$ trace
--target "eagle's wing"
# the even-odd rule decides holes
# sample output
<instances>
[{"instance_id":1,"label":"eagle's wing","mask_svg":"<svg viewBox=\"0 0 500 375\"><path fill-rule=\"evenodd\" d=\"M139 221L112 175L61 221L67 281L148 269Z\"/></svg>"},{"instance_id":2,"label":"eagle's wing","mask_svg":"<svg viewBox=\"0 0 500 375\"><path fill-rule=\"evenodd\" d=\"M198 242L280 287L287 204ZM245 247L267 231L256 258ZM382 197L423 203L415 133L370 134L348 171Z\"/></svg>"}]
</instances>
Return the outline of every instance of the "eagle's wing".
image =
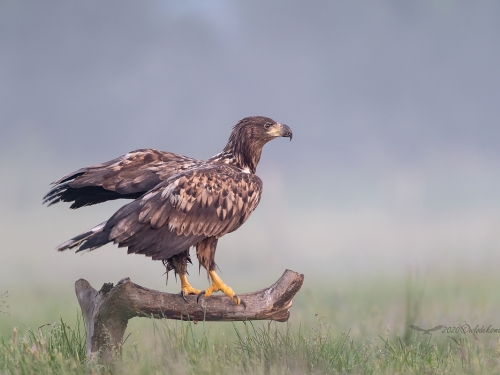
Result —
<instances>
[{"instance_id":1,"label":"eagle's wing","mask_svg":"<svg viewBox=\"0 0 500 375\"><path fill-rule=\"evenodd\" d=\"M128 247L128 253L141 253L156 259L167 259L209 237L219 238L225 234L234 231L244 223L259 203L262 190L262 181L256 175L244 173L227 166L209 166L188 171L175 176L163 182L142 197L123 207L112 216L103 229L102 235L89 238L78 250L97 248L107 242L113 241L121 247Z\"/></svg>"},{"instance_id":2,"label":"eagle's wing","mask_svg":"<svg viewBox=\"0 0 500 375\"><path fill-rule=\"evenodd\" d=\"M126 154L107 162L80 169L65 176L54 182L54 186L44 198L44 203L51 205L61 201L72 202L71 208L77 208L110 200L124 198L136 199L157 185L171 176L200 164L200 161L173 153L160 151L152 149L141 149Z\"/></svg>"}]
</instances>

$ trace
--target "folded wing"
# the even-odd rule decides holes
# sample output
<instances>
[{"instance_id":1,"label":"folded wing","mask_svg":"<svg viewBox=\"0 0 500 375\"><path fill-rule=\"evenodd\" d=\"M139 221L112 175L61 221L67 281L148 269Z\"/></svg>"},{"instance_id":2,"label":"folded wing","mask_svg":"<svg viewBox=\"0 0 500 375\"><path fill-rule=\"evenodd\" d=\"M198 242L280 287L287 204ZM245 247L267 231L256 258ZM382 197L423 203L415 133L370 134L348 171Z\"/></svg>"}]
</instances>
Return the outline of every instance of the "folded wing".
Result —
<instances>
[{"instance_id":1,"label":"folded wing","mask_svg":"<svg viewBox=\"0 0 500 375\"><path fill-rule=\"evenodd\" d=\"M128 247L128 252L144 254L155 259L167 259L209 237L221 238L224 234L234 231L244 223L259 203L262 190L262 181L256 175L244 173L228 166L208 166L181 173L168 179L140 198L118 210L99 231L87 238L78 250L94 249L112 241L123 247ZM77 239L81 242L82 238L78 235Z\"/></svg>"}]
</instances>

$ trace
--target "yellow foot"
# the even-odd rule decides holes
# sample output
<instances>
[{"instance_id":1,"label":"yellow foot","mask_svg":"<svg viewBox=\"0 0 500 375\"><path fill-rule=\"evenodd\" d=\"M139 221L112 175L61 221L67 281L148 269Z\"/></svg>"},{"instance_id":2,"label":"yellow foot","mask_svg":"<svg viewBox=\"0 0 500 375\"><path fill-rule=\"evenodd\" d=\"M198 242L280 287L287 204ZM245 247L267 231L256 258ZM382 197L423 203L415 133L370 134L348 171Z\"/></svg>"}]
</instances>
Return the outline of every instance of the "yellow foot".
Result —
<instances>
[{"instance_id":1,"label":"yellow foot","mask_svg":"<svg viewBox=\"0 0 500 375\"><path fill-rule=\"evenodd\" d=\"M201 291L198 289L192 287L188 281L186 275L179 275L181 282L181 291L180 293L185 302L187 303L185 296L190 294L199 295Z\"/></svg>"},{"instance_id":2,"label":"yellow foot","mask_svg":"<svg viewBox=\"0 0 500 375\"><path fill-rule=\"evenodd\" d=\"M221 291L233 301L237 305L241 304L245 305L243 301L235 294L231 287L225 284L216 273L215 271L209 271L209 275L212 281L212 285L208 288L206 290L202 291L198 294L197 301L199 301L200 296L203 295L208 298L213 292Z\"/></svg>"}]
</instances>

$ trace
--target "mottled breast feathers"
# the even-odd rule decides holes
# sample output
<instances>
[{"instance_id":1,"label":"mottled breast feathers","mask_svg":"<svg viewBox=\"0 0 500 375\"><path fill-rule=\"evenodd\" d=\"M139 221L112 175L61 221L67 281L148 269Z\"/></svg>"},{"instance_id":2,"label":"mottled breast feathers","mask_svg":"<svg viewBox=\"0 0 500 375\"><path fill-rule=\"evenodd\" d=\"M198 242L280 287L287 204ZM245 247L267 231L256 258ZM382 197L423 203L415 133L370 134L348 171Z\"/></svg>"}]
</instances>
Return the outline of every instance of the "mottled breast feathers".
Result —
<instances>
[{"instance_id":1,"label":"mottled breast feathers","mask_svg":"<svg viewBox=\"0 0 500 375\"><path fill-rule=\"evenodd\" d=\"M123 207L109 220L104 229L110 231L109 239L120 245L129 247L129 252L141 253L158 258L163 258L196 244L203 238L212 237L218 238L237 229L243 224L258 205L262 190L262 182L257 175L245 173L230 165L208 165L175 175L161 183L142 197Z\"/></svg>"}]
</instances>

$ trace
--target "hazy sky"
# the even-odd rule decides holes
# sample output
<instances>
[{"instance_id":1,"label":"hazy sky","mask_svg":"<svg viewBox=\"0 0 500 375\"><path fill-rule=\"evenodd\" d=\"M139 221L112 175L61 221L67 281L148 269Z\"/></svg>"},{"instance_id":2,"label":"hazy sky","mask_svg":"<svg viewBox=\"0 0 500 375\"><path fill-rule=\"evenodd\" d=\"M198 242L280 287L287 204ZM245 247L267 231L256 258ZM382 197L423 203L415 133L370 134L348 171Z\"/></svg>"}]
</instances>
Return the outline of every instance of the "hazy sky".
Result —
<instances>
[{"instance_id":1,"label":"hazy sky","mask_svg":"<svg viewBox=\"0 0 500 375\"><path fill-rule=\"evenodd\" d=\"M194 1L5 1L0 2L0 235L3 243L0 284L27 277L72 280L82 276L108 282L125 276L153 278L162 273L159 265L137 256L131 258L112 246L81 257L54 252L55 245L108 218L119 206L118 202L70 212L67 205L45 208L40 202L51 181L73 170L110 159L133 149L151 147L204 159L222 150L232 125L247 115L266 115L289 125L295 134L292 143L279 139L267 145L257 173L264 179L264 200L246 226L219 242L217 260L227 275L242 284L255 269L274 279L287 267L321 277L371 271L398 272L414 265L434 272L454 266L485 269L500 261L500 148L500 3L495 1ZM139 263L146 275L136 270Z\"/></svg>"}]
</instances>

